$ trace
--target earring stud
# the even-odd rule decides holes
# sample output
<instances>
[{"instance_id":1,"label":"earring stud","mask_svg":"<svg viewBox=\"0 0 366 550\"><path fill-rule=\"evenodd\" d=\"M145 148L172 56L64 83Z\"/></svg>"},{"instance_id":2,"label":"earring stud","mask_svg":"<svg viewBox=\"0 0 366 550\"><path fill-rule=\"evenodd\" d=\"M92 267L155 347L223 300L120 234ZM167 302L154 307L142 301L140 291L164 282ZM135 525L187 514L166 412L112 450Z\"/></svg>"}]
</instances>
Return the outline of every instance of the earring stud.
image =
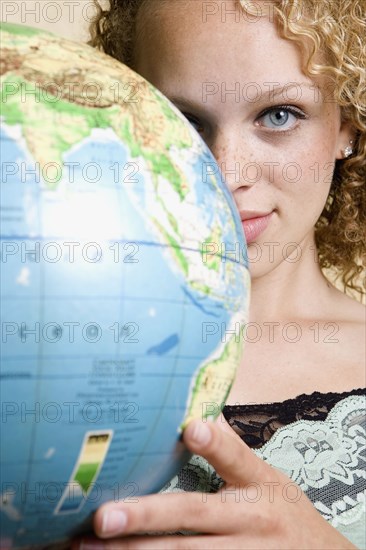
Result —
<instances>
[{"instance_id":1,"label":"earring stud","mask_svg":"<svg viewBox=\"0 0 366 550\"><path fill-rule=\"evenodd\" d=\"M353 144L353 140L350 140L350 145L346 146L344 150L343 151L344 158L347 158L353 154L353 149L351 145Z\"/></svg>"}]
</instances>

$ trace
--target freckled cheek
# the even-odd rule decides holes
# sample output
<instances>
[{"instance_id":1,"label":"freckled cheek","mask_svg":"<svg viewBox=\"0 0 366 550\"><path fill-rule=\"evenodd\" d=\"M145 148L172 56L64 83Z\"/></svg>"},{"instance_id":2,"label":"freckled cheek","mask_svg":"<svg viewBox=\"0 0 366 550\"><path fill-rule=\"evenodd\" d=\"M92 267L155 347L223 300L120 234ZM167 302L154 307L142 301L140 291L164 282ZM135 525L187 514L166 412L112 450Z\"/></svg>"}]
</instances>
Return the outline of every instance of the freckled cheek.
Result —
<instances>
[{"instance_id":1,"label":"freckled cheek","mask_svg":"<svg viewBox=\"0 0 366 550\"><path fill-rule=\"evenodd\" d=\"M334 153L330 147L322 147L307 149L304 146L304 152L293 155L283 164L282 171L282 186L290 186L294 193L298 192L317 193L327 196L330 187L335 166L335 162Z\"/></svg>"},{"instance_id":2,"label":"freckled cheek","mask_svg":"<svg viewBox=\"0 0 366 550\"><path fill-rule=\"evenodd\" d=\"M321 192L327 196L331 187L335 166L335 160L334 155L330 154L329 151L324 151L324 153L314 157L307 167L307 171L304 174L304 181L308 186L312 186L317 192Z\"/></svg>"},{"instance_id":3,"label":"freckled cheek","mask_svg":"<svg viewBox=\"0 0 366 550\"><path fill-rule=\"evenodd\" d=\"M273 190L277 208L281 219L288 221L294 229L296 228L301 232L304 227L309 229L314 226L322 212L328 196L333 172L333 162L326 172L326 170L320 170L320 165L324 163L324 154L313 156L307 154L289 158L288 162L283 163L280 177L276 179L275 187Z\"/></svg>"}]
</instances>

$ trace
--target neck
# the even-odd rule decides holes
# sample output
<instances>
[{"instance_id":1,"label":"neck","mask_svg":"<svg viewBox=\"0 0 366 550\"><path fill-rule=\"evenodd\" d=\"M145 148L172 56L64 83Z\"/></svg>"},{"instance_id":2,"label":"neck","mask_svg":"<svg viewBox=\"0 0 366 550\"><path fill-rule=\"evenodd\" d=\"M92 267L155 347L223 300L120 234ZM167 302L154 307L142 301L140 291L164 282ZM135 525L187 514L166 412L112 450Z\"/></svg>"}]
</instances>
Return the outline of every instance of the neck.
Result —
<instances>
[{"instance_id":1,"label":"neck","mask_svg":"<svg viewBox=\"0 0 366 550\"><path fill-rule=\"evenodd\" d=\"M321 270L318 262L314 237L312 236L308 241L301 243L301 257L296 261L284 260L271 271L262 276L252 278L250 317L250 322L276 321L302 319L311 320L317 318L321 318L324 311L324 306L330 295L332 285L328 282Z\"/></svg>"}]
</instances>

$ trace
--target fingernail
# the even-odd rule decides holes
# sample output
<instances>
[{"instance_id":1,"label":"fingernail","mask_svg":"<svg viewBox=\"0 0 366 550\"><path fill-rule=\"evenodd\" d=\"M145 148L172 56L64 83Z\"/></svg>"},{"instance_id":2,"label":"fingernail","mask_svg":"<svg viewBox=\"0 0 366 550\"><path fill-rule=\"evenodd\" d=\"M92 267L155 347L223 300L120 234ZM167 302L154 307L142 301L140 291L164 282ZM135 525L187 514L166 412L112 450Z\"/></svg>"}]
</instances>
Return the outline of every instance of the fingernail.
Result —
<instances>
[{"instance_id":1,"label":"fingernail","mask_svg":"<svg viewBox=\"0 0 366 550\"><path fill-rule=\"evenodd\" d=\"M196 422L194 426L193 431L191 435L192 440L196 443L201 445L205 445L208 444L211 439L211 431L207 423L200 422Z\"/></svg>"},{"instance_id":2,"label":"fingernail","mask_svg":"<svg viewBox=\"0 0 366 550\"><path fill-rule=\"evenodd\" d=\"M123 532L126 526L127 522L127 517L125 513L121 510L111 510L107 511L103 514L102 527L102 535L110 535L119 534Z\"/></svg>"}]
</instances>

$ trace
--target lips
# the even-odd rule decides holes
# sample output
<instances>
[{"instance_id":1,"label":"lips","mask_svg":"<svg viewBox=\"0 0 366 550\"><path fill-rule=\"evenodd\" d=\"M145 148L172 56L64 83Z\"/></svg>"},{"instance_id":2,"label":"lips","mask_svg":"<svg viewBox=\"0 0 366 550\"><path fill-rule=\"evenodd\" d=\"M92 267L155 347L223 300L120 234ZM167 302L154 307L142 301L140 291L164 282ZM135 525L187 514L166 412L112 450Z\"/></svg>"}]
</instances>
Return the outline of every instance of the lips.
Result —
<instances>
[{"instance_id":1,"label":"lips","mask_svg":"<svg viewBox=\"0 0 366 550\"><path fill-rule=\"evenodd\" d=\"M269 212L247 211L241 211L240 214L245 235L248 244L256 240L261 233L266 229L269 223L273 213L273 211Z\"/></svg>"}]
</instances>

